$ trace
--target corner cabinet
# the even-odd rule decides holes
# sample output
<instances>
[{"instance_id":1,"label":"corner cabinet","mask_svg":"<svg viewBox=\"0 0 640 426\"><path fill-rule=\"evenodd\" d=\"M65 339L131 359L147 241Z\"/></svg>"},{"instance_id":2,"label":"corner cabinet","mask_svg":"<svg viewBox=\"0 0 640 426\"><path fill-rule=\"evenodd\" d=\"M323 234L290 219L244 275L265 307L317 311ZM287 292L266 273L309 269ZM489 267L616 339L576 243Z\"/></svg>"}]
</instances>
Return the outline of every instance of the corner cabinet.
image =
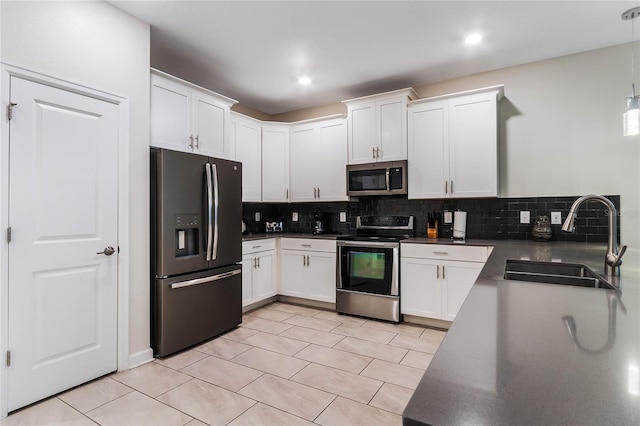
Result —
<instances>
[{"instance_id":1,"label":"corner cabinet","mask_svg":"<svg viewBox=\"0 0 640 426\"><path fill-rule=\"evenodd\" d=\"M244 241L242 245L242 303L243 307L263 300L276 295L275 267L276 265L276 247L274 239L264 239L260 240Z\"/></svg>"},{"instance_id":2,"label":"corner cabinet","mask_svg":"<svg viewBox=\"0 0 640 426\"><path fill-rule=\"evenodd\" d=\"M232 150L231 158L242 163L242 202L258 202L262 201L262 133L261 122L246 116L232 112L230 115L229 126L229 138L231 142Z\"/></svg>"},{"instance_id":3,"label":"corner cabinet","mask_svg":"<svg viewBox=\"0 0 640 426\"><path fill-rule=\"evenodd\" d=\"M281 276L279 294L295 297L331 303L335 303L336 291L336 240L294 238L281 238L280 266Z\"/></svg>"},{"instance_id":4,"label":"corner cabinet","mask_svg":"<svg viewBox=\"0 0 640 426\"><path fill-rule=\"evenodd\" d=\"M288 124L268 123L263 123L262 128L262 202L288 202L289 198L289 128Z\"/></svg>"},{"instance_id":5,"label":"corner cabinet","mask_svg":"<svg viewBox=\"0 0 640 426\"><path fill-rule=\"evenodd\" d=\"M401 243L401 274L402 278L401 293L401 313L416 316L441 320L453 321L476 280L489 255L489 248L478 246L461 246L411 243Z\"/></svg>"},{"instance_id":6,"label":"corner cabinet","mask_svg":"<svg viewBox=\"0 0 640 426\"><path fill-rule=\"evenodd\" d=\"M346 186L347 128L344 117L338 118L328 118L292 123L290 137L290 201L295 202L347 201Z\"/></svg>"},{"instance_id":7,"label":"corner cabinet","mask_svg":"<svg viewBox=\"0 0 640 426\"><path fill-rule=\"evenodd\" d=\"M408 88L391 92L343 101L347 107L349 124L348 135L348 164L360 164L381 161L407 160L407 106L409 101L418 97L412 88Z\"/></svg>"},{"instance_id":8,"label":"corner cabinet","mask_svg":"<svg viewBox=\"0 0 640 426\"><path fill-rule=\"evenodd\" d=\"M408 107L408 199L445 198L493 197L498 196L498 102L503 96L503 86L496 86L462 93L419 100L410 103Z\"/></svg>"},{"instance_id":9,"label":"corner cabinet","mask_svg":"<svg viewBox=\"0 0 640 426\"><path fill-rule=\"evenodd\" d=\"M154 70L151 75L151 105L150 109L151 133L151 146L171 149L186 152L191 152L226 159L232 158L226 126L229 119L230 108L236 101L161 72Z\"/></svg>"}]
</instances>

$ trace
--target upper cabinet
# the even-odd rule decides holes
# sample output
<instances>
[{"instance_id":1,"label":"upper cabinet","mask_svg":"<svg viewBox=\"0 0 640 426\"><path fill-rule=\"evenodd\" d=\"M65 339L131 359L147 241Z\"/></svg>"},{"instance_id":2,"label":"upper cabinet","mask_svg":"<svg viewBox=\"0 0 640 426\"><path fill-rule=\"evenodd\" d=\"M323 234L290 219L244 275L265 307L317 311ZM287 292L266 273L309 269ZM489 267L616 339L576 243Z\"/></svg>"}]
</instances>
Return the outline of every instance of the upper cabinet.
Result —
<instances>
[{"instance_id":1,"label":"upper cabinet","mask_svg":"<svg viewBox=\"0 0 640 426\"><path fill-rule=\"evenodd\" d=\"M231 142L232 150L232 154L231 158L242 163L242 202L258 202L262 201L262 129L261 122L246 116L232 112L230 116L229 125L229 138Z\"/></svg>"},{"instance_id":2,"label":"upper cabinet","mask_svg":"<svg viewBox=\"0 0 640 426\"><path fill-rule=\"evenodd\" d=\"M262 128L262 202L288 202L289 198L289 127L287 123L263 123Z\"/></svg>"},{"instance_id":3,"label":"upper cabinet","mask_svg":"<svg viewBox=\"0 0 640 426\"><path fill-rule=\"evenodd\" d=\"M418 98L413 89L409 88L391 92L343 101L347 105L349 122L348 137L348 164L357 164L385 161L407 160L407 105L410 100Z\"/></svg>"},{"instance_id":4,"label":"upper cabinet","mask_svg":"<svg viewBox=\"0 0 640 426\"><path fill-rule=\"evenodd\" d=\"M163 73L154 70L151 75L151 146L166 148L186 152L192 152L215 157L229 159L231 155L228 133L226 126L229 116L230 108L236 101Z\"/></svg>"},{"instance_id":5,"label":"upper cabinet","mask_svg":"<svg viewBox=\"0 0 640 426\"><path fill-rule=\"evenodd\" d=\"M408 142L408 199L429 198L449 198L494 197L498 195L498 110L497 105L503 94L503 86L496 86L462 93L419 100L411 103L408 108L409 137Z\"/></svg>"},{"instance_id":6,"label":"upper cabinet","mask_svg":"<svg viewBox=\"0 0 640 426\"><path fill-rule=\"evenodd\" d=\"M290 138L290 179L291 187L290 202L347 201L346 187L347 125L345 119L341 117L309 120L292 124Z\"/></svg>"}]
</instances>

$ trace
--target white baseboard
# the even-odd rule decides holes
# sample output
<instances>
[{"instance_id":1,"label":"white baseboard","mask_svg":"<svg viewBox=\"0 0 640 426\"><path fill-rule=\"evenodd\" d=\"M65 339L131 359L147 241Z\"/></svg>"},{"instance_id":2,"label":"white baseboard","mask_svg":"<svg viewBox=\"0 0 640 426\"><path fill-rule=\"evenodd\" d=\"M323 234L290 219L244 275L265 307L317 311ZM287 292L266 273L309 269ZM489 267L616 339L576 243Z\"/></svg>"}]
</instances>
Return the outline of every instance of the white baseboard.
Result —
<instances>
[{"instance_id":1,"label":"white baseboard","mask_svg":"<svg viewBox=\"0 0 640 426\"><path fill-rule=\"evenodd\" d=\"M153 350L150 348L134 353L129 356L129 369L131 369L147 363L153 361Z\"/></svg>"}]
</instances>

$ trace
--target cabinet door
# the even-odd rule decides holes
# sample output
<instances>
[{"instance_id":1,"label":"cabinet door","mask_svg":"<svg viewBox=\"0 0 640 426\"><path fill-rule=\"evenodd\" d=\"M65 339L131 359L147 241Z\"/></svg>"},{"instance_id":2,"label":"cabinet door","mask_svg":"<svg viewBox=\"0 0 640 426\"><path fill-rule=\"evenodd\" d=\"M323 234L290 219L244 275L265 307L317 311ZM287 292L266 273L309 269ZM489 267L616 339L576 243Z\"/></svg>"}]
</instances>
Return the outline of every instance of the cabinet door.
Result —
<instances>
[{"instance_id":1,"label":"cabinet door","mask_svg":"<svg viewBox=\"0 0 640 426\"><path fill-rule=\"evenodd\" d=\"M288 128L280 126L276 127L267 125L264 125L262 129L262 202L287 202L289 194L289 132Z\"/></svg>"},{"instance_id":2,"label":"cabinet door","mask_svg":"<svg viewBox=\"0 0 640 426\"><path fill-rule=\"evenodd\" d=\"M251 255L244 255L241 262L242 268L242 305L246 306L254 302L253 291L253 285L254 255L250 254Z\"/></svg>"},{"instance_id":3,"label":"cabinet door","mask_svg":"<svg viewBox=\"0 0 640 426\"><path fill-rule=\"evenodd\" d=\"M406 117L407 105L406 99L400 99L402 98L376 102L379 139L379 160L384 161L395 161L407 159L407 115Z\"/></svg>"},{"instance_id":4,"label":"cabinet door","mask_svg":"<svg viewBox=\"0 0 640 426\"><path fill-rule=\"evenodd\" d=\"M348 142L349 146L348 157L349 164L358 164L376 162L376 153L375 149L378 145L376 130L376 102L357 104L349 109L349 135Z\"/></svg>"},{"instance_id":5,"label":"cabinet door","mask_svg":"<svg viewBox=\"0 0 640 426\"><path fill-rule=\"evenodd\" d=\"M230 159L230 150L225 135L225 107L218 102L213 98L204 93L194 92L194 130L195 146L198 152L201 154L218 158Z\"/></svg>"},{"instance_id":6,"label":"cabinet door","mask_svg":"<svg viewBox=\"0 0 640 426\"><path fill-rule=\"evenodd\" d=\"M435 260L412 258L401 258L401 274L402 278L401 287L401 313L406 314L439 319L442 317L442 305L444 281L442 280L440 263Z\"/></svg>"},{"instance_id":7,"label":"cabinet door","mask_svg":"<svg viewBox=\"0 0 640 426\"><path fill-rule=\"evenodd\" d=\"M497 109L495 92L461 97L450 100L449 120L450 124L450 179L453 187L452 196L457 197L476 197L497 196Z\"/></svg>"},{"instance_id":8,"label":"cabinet door","mask_svg":"<svg viewBox=\"0 0 640 426\"><path fill-rule=\"evenodd\" d=\"M236 161L242 162L242 202L261 202L261 181L262 177L261 170L261 129L259 125L241 120L236 121L235 135L236 139L235 143Z\"/></svg>"},{"instance_id":9,"label":"cabinet door","mask_svg":"<svg viewBox=\"0 0 640 426\"><path fill-rule=\"evenodd\" d=\"M318 201L344 201L348 200L346 188L347 134L347 127L344 120L332 120L325 123L319 123L314 151L320 152L322 161L315 157L314 162L321 167L320 171L316 174L316 185L318 188Z\"/></svg>"},{"instance_id":10,"label":"cabinet door","mask_svg":"<svg viewBox=\"0 0 640 426\"><path fill-rule=\"evenodd\" d=\"M253 296L255 301L263 300L276 294L274 283L274 263L275 251L270 251L268 252L263 252L256 254L257 258L257 266L254 270L253 283Z\"/></svg>"},{"instance_id":11,"label":"cabinet door","mask_svg":"<svg viewBox=\"0 0 640 426\"><path fill-rule=\"evenodd\" d=\"M335 303L336 293L336 257L335 253L314 252L308 252L308 264L306 268L306 274L307 298L324 302Z\"/></svg>"},{"instance_id":12,"label":"cabinet door","mask_svg":"<svg viewBox=\"0 0 640 426\"><path fill-rule=\"evenodd\" d=\"M314 188L317 188L316 179L316 168L318 163L324 164L325 157L323 156L323 162L317 161L322 153L315 152L316 146L316 132L314 126L306 126L291 129L290 158L290 189L291 187L290 200L293 202L299 202L316 201Z\"/></svg>"},{"instance_id":13,"label":"cabinet door","mask_svg":"<svg viewBox=\"0 0 640 426\"><path fill-rule=\"evenodd\" d=\"M409 109L408 166L408 199L427 198L442 198L446 196L445 187L449 177L448 165L449 161L448 140L449 138L447 101L423 104L418 107Z\"/></svg>"},{"instance_id":14,"label":"cabinet door","mask_svg":"<svg viewBox=\"0 0 640 426\"><path fill-rule=\"evenodd\" d=\"M466 262L443 263L444 271L443 273L446 281L446 290L443 300L443 306L442 319L450 321L453 321L476 280L483 266L482 263Z\"/></svg>"},{"instance_id":15,"label":"cabinet door","mask_svg":"<svg viewBox=\"0 0 640 426\"><path fill-rule=\"evenodd\" d=\"M191 110L192 104L192 94L191 90L156 76L151 75L151 105L150 109L151 133L151 146L165 148L192 153L192 143L190 138L192 134L191 124L192 116Z\"/></svg>"},{"instance_id":16,"label":"cabinet door","mask_svg":"<svg viewBox=\"0 0 640 426\"><path fill-rule=\"evenodd\" d=\"M284 250L281 253L281 271L280 294L290 296L304 298L306 297L307 275L306 257L308 253L296 251Z\"/></svg>"}]
</instances>

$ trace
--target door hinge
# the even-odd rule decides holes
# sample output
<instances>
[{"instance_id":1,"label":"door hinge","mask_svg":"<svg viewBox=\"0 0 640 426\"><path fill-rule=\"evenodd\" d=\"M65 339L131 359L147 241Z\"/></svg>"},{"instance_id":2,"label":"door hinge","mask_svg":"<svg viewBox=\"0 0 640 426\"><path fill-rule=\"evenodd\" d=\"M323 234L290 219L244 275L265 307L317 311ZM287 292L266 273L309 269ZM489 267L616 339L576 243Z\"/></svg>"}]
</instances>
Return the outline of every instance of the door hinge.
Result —
<instances>
[{"instance_id":1,"label":"door hinge","mask_svg":"<svg viewBox=\"0 0 640 426\"><path fill-rule=\"evenodd\" d=\"M13 114L13 107L18 105L16 104L18 103L9 103L7 107L7 115L9 122L12 118Z\"/></svg>"},{"instance_id":2,"label":"door hinge","mask_svg":"<svg viewBox=\"0 0 640 426\"><path fill-rule=\"evenodd\" d=\"M8 350L6 356L6 364L7 366L11 366L11 351Z\"/></svg>"},{"instance_id":3,"label":"door hinge","mask_svg":"<svg viewBox=\"0 0 640 426\"><path fill-rule=\"evenodd\" d=\"M7 242L10 243L12 238L12 229L13 228L9 227L7 229Z\"/></svg>"}]
</instances>

